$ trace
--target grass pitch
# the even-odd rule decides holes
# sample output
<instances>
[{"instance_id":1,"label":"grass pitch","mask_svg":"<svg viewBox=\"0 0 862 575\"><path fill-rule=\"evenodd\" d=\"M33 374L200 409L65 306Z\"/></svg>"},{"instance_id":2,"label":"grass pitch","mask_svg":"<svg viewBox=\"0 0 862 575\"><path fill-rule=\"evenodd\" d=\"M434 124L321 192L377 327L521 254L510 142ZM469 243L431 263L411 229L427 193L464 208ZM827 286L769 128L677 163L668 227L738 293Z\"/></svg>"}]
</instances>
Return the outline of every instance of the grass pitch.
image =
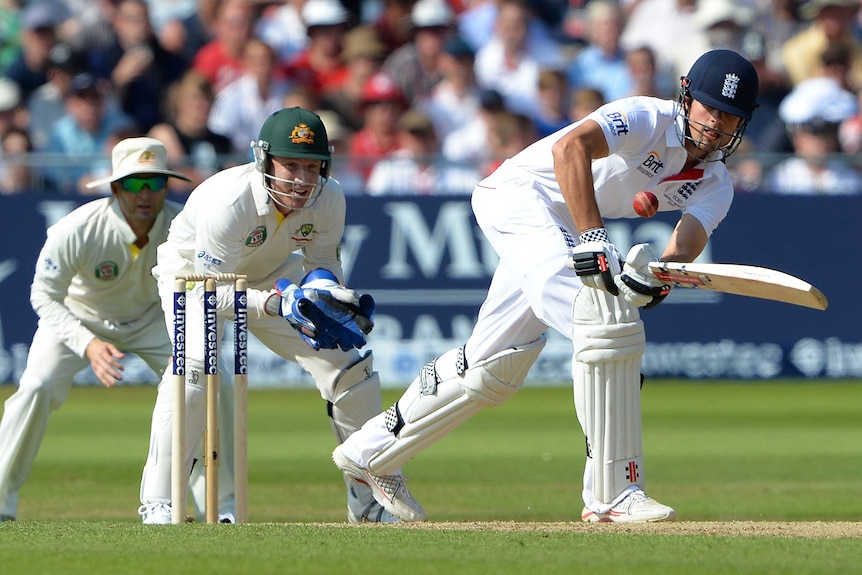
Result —
<instances>
[{"instance_id":1,"label":"grass pitch","mask_svg":"<svg viewBox=\"0 0 862 575\"><path fill-rule=\"evenodd\" d=\"M405 466L411 491L425 507L431 521L423 526L346 526L343 483L328 456L334 446L323 403L315 391L251 391L249 408L250 524L234 526L141 526L136 512L141 471L146 455L154 388L76 388L52 419L33 472L21 493L19 521L0 524L0 563L3 573L87 574L114 573L478 573L515 574L637 571L641 573L862 573L862 482L859 471L862 460L862 386L858 382L690 383L648 381L642 398L648 493L676 508L681 522L674 525L622 526L586 526L578 522L584 447L569 388L527 388L500 408L486 410ZM13 386L1 386L0 400L14 392ZM384 406L399 394L387 391Z\"/></svg>"}]
</instances>

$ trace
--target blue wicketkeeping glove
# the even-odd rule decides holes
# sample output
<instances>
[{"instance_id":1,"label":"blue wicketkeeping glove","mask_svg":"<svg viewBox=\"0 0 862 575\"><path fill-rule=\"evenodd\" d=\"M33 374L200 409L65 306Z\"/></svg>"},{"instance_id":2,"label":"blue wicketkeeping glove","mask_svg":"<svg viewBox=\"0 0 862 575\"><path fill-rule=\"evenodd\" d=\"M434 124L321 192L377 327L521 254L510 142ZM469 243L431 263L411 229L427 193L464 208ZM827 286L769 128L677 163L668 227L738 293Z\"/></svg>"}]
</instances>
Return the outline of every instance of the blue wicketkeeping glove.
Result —
<instances>
[{"instance_id":1,"label":"blue wicketkeeping glove","mask_svg":"<svg viewBox=\"0 0 862 575\"><path fill-rule=\"evenodd\" d=\"M372 330L375 305L373 299L370 295L357 296L354 292L338 284L331 272L323 270L313 270L305 279L301 288L285 279L278 280L275 287L281 298L281 315L298 331L306 343L314 349L334 349L338 346L344 351L354 348L362 348L366 343L366 335Z\"/></svg>"}]
</instances>

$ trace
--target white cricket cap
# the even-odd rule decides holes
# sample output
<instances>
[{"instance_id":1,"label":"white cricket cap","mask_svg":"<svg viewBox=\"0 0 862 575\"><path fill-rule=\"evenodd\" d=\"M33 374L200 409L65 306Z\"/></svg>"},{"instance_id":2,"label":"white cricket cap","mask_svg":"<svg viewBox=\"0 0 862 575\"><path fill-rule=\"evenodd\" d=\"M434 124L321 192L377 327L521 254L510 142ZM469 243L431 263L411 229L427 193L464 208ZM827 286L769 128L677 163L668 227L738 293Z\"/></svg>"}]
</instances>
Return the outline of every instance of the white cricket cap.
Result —
<instances>
[{"instance_id":1,"label":"white cricket cap","mask_svg":"<svg viewBox=\"0 0 862 575\"><path fill-rule=\"evenodd\" d=\"M411 13L411 21L413 28L442 27L451 27L454 23L454 13L448 3L444 0L419 0L414 6Z\"/></svg>"},{"instance_id":2,"label":"white cricket cap","mask_svg":"<svg viewBox=\"0 0 862 575\"><path fill-rule=\"evenodd\" d=\"M836 79L823 77L815 77L799 83L782 101L779 107L779 117L787 124L804 124L816 121L820 121L838 124L859 112L858 98L852 93L842 88Z\"/></svg>"},{"instance_id":3,"label":"white cricket cap","mask_svg":"<svg viewBox=\"0 0 862 575\"><path fill-rule=\"evenodd\" d=\"M319 26L332 26L346 24L350 18L350 14L338 0L310 0L302 7L302 18L307 28Z\"/></svg>"},{"instance_id":4,"label":"white cricket cap","mask_svg":"<svg viewBox=\"0 0 862 575\"><path fill-rule=\"evenodd\" d=\"M112 153L112 174L108 177L88 183L87 188L93 188L116 181L134 174L161 174L182 179L186 181L192 181L188 176L167 169L167 151L163 143L156 139L146 137L124 139L114 146Z\"/></svg>"}]
</instances>

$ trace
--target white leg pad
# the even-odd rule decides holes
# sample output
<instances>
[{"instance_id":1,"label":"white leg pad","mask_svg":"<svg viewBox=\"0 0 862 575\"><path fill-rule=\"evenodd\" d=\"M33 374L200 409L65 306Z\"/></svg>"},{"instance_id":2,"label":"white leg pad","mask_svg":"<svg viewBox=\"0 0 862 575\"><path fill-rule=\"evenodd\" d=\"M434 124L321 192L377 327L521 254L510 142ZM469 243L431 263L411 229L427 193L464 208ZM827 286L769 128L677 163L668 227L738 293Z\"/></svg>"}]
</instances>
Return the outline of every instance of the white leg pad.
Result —
<instances>
[{"instance_id":1,"label":"white leg pad","mask_svg":"<svg viewBox=\"0 0 862 575\"><path fill-rule=\"evenodd\" d=\"M326 398L328 412L337 441L341 443L369 419L382 412L381 387L378 373L373 370L373 357L371 352L367 352L362 359L345 370L337 376L331 396Z\"/></svg>"},{"instance_id":2,"label":"white leg pad","mask_svg":"<svg viewBox=\"0 0 862 575\"><path fill-rule=\"evenodd\" d=\"M394 441L371 458L368 463L368 470L377 475L387 475L398 469L424 449L442 438L484 408L502 404L520 389L526 376L545 344L544 336L532 342L504 350L472 366L466 366L462 348L451 350L425 366L400 399L385 414L386 426L395 437Z\"/></svg>"},{"instance_id":3,"label":"white leg pad","mask_svg":"<svg viewBox=\"0 0 862 575\"><path fill-rule=\"evenodd\" d=\"M644 486L643 454L641 429L640 376L641 359L645 349L645 334L637 309L621 299L590 288L582 288L575 300L573 323L573 383L576 409L587 443L587 459L584 477L584 500L588 507L596 511L605 511L630 491Z\"/></svg>"}]
</instances>

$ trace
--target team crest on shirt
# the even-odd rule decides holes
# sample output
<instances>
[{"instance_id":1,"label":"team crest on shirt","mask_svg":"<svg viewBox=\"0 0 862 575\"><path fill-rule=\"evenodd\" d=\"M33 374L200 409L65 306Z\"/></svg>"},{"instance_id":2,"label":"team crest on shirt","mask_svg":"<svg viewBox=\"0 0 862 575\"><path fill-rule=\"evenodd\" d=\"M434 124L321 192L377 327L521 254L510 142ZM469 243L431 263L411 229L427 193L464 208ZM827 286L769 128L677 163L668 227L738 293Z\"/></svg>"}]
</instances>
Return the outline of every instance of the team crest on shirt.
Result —
<instances>
[{"instance_id":1,"label":"team crest on shirt","mask_svg":"<svg viewBox=\"0 0 862 575\"><path fill-rule=\"evenodd\" d=\"M267 237L267 231L265 226L257 226L248 236L245 242L246 246L251 247L257 247L261 245L266 241Z\"/></svg>"},{"instance_id":2,"label":"team crest on shirt","mask_svg":"<svg viewBox=\"0 0 862 575\"><path fill-rule=\"evenodd\" d=\"M312 223L306 223L302 224L300 228L292 234L291 239L298 242L309 242L312 238L310 237L314 231Z\"/></svg>"},{"instance_id":3,"label":"team crest on shirt","mask_svg":"<svg viewBox=\"0 0 862 575\"><path fill-rule=\"evenodd\" d=\"M111 261L105 261L96 265L95 274L96 279L104 281L108 281L116 279L119 274L118 263Z\"/></svg>"},{"instance_id":4,"label":"team crest on shirt","mask_svg":"<svg viewBox=\"0 0 862 575\"><path fill-rule=\"evenodd\" d=\"M301 123L294 127L291 136L291 141L294 143L299 143L314 144L314 138L315 134L306 123Z\"/></svg>"}]
</instances>

